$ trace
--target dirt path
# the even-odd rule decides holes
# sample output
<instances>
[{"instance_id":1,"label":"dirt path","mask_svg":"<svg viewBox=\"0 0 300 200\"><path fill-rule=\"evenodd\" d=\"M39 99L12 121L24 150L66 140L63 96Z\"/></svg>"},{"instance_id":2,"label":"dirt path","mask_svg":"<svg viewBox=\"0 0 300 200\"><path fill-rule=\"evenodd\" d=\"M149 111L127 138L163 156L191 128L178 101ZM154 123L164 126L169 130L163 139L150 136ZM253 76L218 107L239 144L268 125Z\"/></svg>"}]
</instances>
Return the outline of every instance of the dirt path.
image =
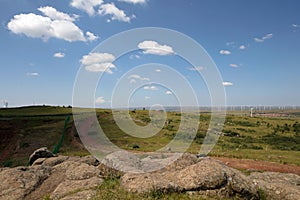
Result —
<instances>
[{"instance_id":1,"label":"dirt path","mask_svg":"<svg viewBox=\"0 0 300 200\"><path fill-rule=\"evenodd\" d=\"M267 171L276 172L289 173L293 173L299 175L300 175L300 166L283 164L265 161L261 161L246 159L227 158L225 157L212 157L215 159L221 161L228 166L233 167L231 168L242 169L252 171Z\"/></svg>"}]
</instances>

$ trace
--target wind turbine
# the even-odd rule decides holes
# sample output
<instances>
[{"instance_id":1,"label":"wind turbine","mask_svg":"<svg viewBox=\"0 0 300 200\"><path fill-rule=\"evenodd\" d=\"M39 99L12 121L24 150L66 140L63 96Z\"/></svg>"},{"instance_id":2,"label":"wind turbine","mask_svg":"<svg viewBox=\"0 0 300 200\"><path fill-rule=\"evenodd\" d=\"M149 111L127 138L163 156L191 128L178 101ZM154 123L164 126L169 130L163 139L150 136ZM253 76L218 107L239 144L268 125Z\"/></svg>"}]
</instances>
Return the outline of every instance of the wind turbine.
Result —
<instances>
[{"instance_id":1,"label":"wind turbine","mask_svg":"<svg viewBox=\"0 0 300 200\"><path fill-rule=\"evenodd\" d=\"M8 108L8 101L4 100L3 99L4 108Z\"/></svg>"}]
</instances>

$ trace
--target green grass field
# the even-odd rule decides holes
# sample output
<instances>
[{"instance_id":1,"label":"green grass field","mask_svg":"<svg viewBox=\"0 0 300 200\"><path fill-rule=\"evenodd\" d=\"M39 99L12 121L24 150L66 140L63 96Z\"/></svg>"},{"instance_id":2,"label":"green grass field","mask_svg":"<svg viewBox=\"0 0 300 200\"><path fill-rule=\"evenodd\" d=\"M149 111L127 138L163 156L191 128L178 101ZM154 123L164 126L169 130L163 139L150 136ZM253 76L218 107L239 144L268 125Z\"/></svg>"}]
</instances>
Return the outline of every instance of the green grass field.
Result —
<instances>
[{"instance_id":1,"label":"green grass field","mask_svg":"<svg viewBox=\"0 0 300 200\"><path fill-rule=\"evenodd\" d=\"M272 161L280 163L289 164L300 165L300 122L299 111L290 111L288 117L275 118L267 117L249 117L248 113L236 112L228 112L226 118L222 133L216 145L209 155ZM36 149L45 146L52 150L54 146L60 139L64 124L64 121L67 115L72 115L72 108L43 106L31 107L0 109L0 127L1 141L0 150L2 155L1 160L2 166L14 166L26 164L29 155ZM133 137L121 131L114 120L111 110L96 109L96 113L100 125L106 135L111 141L122 149L147 152L154 151L166 146L176 135L181 121L181 115L177 112L167 112L167 122L158 134L152 137L146 138L139 138ZM67 127L67 133L62 147L60 153L66 155L87 155L88 153L82 146L72 118ZM206 134L211 116L207 113L201 113L199 120L200 124L193 142L187 152L199 153L204 138ZM129 112L137 125L145 126L150 122L149 113L147 110L138 110ZM183 140L190 134L186 133L180 133Z\"/></svg>"}]
</instances>

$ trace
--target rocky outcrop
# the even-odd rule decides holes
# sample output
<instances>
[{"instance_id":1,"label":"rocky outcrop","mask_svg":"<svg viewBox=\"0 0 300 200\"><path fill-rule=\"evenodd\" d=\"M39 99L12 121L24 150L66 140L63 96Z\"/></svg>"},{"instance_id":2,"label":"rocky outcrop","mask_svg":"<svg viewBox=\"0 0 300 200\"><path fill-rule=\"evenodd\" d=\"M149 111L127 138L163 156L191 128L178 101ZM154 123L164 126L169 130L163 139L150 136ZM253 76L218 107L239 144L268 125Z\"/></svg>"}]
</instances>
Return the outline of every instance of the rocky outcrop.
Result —
<instances>
[{"instance_id":1,"label":"rocky outcrop","mask_svg":"<svg viewBox=\"0 0 300 200\"><path fill-rule=\"evenodd\" d=\"M101 172L94 163L97 163L96 159L90 156L84 157L82 158L76 157L58 156L60 157L40 158L35 161L32 166L28 167L8 168L4 168L0 170L0 200L8 200L6 199L15 200L24 200L41 199L48 194L52 200L61 199L87 199L95 194L96 192L95 188L103 183L103 178L100 176Z\"/></svg>"},{"instance_id":2,"label":"rocky outcrop","mask_svg":"<svg viewBox=\"0 0 300 200\"><path fill-rule=\"evenodd\" d=\"M284 199L289 200L300 199L300 176L293 174L288 174L273 172L266 172L262 173L258 172L253 172L249 177L249 179L251 179L253 183L259 186L264 192L267 199L281 200Z\"/></svg>"},{"instance_id":3,"label":"rocky outcrop","mask_svg":"<svg viewBox=\"0 0 300 200\"><path fill-rule=\"evenodd\" d=\"M41 158L45 158L54 157L53 153L48 150L47 147L43 147L41 148L36 150L30 155L29 160L29 164L32 165L37 159Z\"/></svg>"},{"instance_id":4,"label":"rocky outcrop","mask_svg":"<svg viewBox=\"0 0 300 200\"><path fill-rule=\"evenodd\" d=\"M0 200L23 200L42 199L47 196L54 200L64 200L89 199L96 195L96 188L104 182L103 179L112 177L121 179L121 187L128 191L140 193L147 193L155 190L163 192L186 192L190 194L196 193L201 195L222 198L238 197L242 199L262 199L265 197L268 199L300 199L300 177L294 174L287 174L266 172L262 173L254 172L248 177L239 171L228 167L219 161L207 157L203 158L198 158L194 155L190 154L183 154L179 159L167 166L155 172L141 173L124 173L100 163L93 156L81 157L74 157L62 156L47 158L39 158L29 167L5 168L0 168ZM123 157L122 162L117 165L120 167L126 163L126 158L130 159L129 169L133 168L140 171L157 166L156 161L167 162L169 154L152 154L141 159L134 159L128 155ZM116 156L114 155L106 158L105 162L115 164L116 162ZM148 168L142 168L148 164Z\"/></svg>"},{"instance_id":5,"label":"rocky outcrop","mask_svg":"<svg viewBox=\"0 0 300 200\"><path fill-rule=\"evenodd\" d=\"M1 170L0 175L0 199L6 200L11 199L23 199L41 185L46 178L48 178L51 173L51 168L46 166L36 166L34 167L29 167L31 168L26 167L8 168Z\"/></svg>"},{"instance_id":6,"label":"rocky outcrop","mask_svg":"<svg viewBox=\"0 0 300 200\"><path fill-rule=\"evenodd\" d=\"M209 158L202 158L197 163L187 166L182 166L176 162L172 165L179 167L178 171L170 169L168 170L164 169L159 172L140 174L125 174L122 178L122 185L128 190L134 192L145 192L153 190L158 190L164 192L174 191L183 192L193 192L197 191L201 192L211 190L216 194L223 197L239 196L246 199L259 199L258 187L254 184L245 176L240 172L227 167L223 164ZM184 163L181 159L179 162Z\"/></svg>"}]
</instances>

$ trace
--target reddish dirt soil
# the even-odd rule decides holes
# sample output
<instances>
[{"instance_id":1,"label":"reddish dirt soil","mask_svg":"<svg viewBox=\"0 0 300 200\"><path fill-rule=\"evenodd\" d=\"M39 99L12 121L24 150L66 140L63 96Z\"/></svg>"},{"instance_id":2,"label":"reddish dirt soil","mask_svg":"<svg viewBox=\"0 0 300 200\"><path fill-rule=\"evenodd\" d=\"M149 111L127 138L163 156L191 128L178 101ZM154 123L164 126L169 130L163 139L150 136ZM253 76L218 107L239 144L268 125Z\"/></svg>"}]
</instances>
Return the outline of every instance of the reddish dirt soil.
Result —
<instances>
[{"instance_id":1,"label":"reddish dirt soil","mask_svg":"<svg viewBox=\"0 0 300 200\"><path fill-rule=\"evenodd\" d=\"M276 172L289 173L293 173L299 175L300 175L300 166L283 164L265 161L261 161L246 159L227 158L225 157L213 157L213 158L222 162L228 166L233 168L246 170L253 171L267 171Z\"/></svg>"}]
</instances>

